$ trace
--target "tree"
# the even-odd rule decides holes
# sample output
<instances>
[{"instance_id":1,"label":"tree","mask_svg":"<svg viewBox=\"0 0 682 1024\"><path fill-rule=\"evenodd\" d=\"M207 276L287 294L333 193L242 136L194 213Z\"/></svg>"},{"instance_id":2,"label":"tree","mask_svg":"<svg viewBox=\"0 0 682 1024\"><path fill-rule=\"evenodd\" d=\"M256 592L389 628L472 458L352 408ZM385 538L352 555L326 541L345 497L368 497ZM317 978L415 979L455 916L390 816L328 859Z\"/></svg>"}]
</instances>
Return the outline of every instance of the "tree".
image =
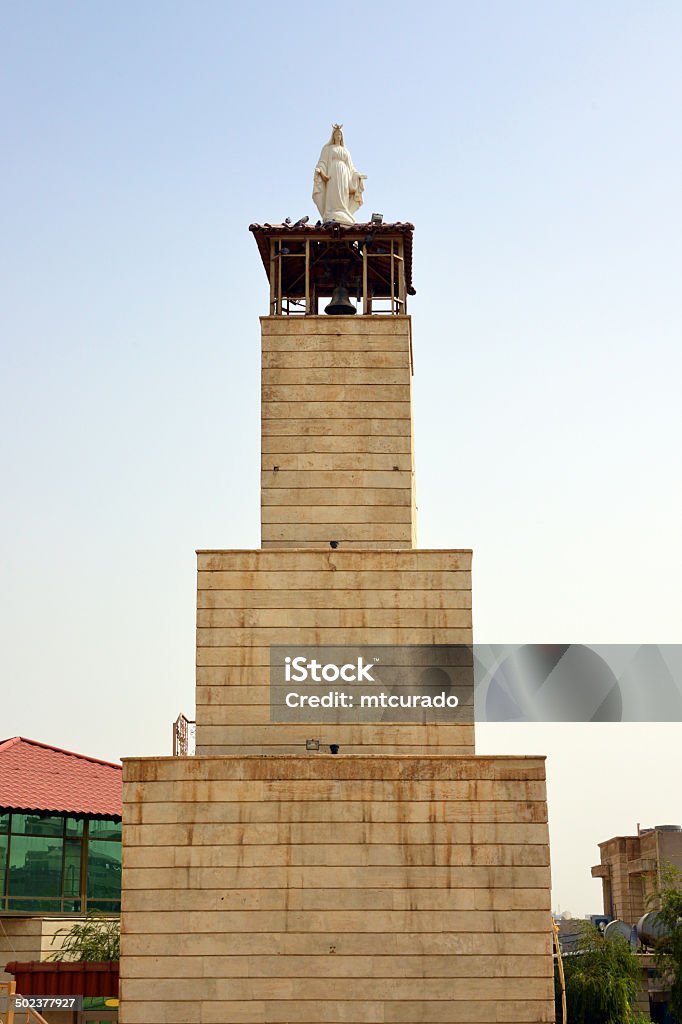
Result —
<instances>
[{"instance_id":1,"label":"tree","mask_svg":"<svg viewBox=\"0 0 682 1024\"><path fill-rule=\"evenodd\" d=\"M633 1007L641 982L641 968L635 953L622 937L606 940L594 926L586 923L582 934L573 952L563 958L569 1024L631 1024L638 1019ZM557 1013L557 1020L561 1021L561 994L558 978L555 973L555 986Z\"/></svg>"},{"instance_id":2,"label":"tree","mask_svg":"<svg viewBox=\"0 0 682 1024\"><path fill-rule=\"evenodd\" d=\"M64 936L61 947L50 954L48 959L52 961L103 961L120 960L120 923L117 919L107 918L98 912L94 911L87 914L84 920L75 923L69 928L59 929L52 938L52 945L59 936Z\"/></svg>"},{"instance_id":3,"label":"tree","mask_svg":"<svg viewBox=\"0 0 682 1024\"><path fill-rule=\"evenodd\" d=\"M670 980L671 994L669 1009L676 1021L682 1024L682 871L669 864L662 869L657 890L653 897L658 907L658 919L665 926L666 937L658 942L655 949L655 955L657 966L662 976Z\"/></svg>"}]
</instances>

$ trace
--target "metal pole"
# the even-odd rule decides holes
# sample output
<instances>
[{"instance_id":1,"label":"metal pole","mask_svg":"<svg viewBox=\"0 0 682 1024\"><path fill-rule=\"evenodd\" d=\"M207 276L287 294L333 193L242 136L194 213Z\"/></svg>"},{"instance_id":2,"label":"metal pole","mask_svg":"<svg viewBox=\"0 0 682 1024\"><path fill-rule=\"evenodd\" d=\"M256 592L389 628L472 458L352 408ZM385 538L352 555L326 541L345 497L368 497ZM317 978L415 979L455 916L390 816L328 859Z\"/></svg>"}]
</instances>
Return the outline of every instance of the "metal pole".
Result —
<instances>
[{"instance_id":1,"label":"metal pole","mask_svg":"<svg viewBox=\"0 0 682 1024\"><path fill-rule=\"evenodd\" d=\"M563 1024L567 1024L567 1007L566 996L565 979L561 952L559 940L559 930L553 918L552 925L554 938L554 942L557 955L558 966L562 995L562 1014Z\"/></svg>"}]
</instances>

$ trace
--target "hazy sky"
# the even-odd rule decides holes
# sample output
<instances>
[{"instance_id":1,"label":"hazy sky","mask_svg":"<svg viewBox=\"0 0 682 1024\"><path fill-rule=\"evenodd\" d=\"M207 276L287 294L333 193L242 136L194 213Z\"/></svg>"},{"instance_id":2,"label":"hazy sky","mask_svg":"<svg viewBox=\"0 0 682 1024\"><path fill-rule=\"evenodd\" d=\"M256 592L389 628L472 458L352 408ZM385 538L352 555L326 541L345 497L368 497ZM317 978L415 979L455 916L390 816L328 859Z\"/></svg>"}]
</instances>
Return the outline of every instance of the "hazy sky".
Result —
<instances>
[{"instance_id":1,"label":"hazy sky","mask_svg":"<svg viewBox=\"0 0 682 1024\"><path fill-rule=\"evenodd\" d=\"M474 547L474 635L478 642L682 643L680 353L682 7L677 2L369 2L365 4L158 2L29 3L0 5L0 88L3 126L2 325L2 735L22 734L106 758L170 752L171 723L180 710L193 713L195 548L259 545L259 323L267 307L266 278L247 224L316 214L310 198L313 168L333 120L341 120L356 166L367 175L365 211L415 223L414 383L420 547ZM599 841L646 824L681 822L682 725L661 726L488 726L478 729L479 752L547 753L555 903L580 914L601 910L600 884L589 877Z\"/></svg>"}]
</instances>

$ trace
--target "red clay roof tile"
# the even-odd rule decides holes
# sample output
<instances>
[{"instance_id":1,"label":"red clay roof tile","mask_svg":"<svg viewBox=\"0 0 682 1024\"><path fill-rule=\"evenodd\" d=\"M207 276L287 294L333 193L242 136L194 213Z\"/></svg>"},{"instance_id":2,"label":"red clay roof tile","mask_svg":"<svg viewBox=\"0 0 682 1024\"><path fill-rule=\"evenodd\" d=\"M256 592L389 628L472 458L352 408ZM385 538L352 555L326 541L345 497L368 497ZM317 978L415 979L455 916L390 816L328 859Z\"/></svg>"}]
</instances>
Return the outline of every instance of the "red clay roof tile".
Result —
<instances>
[{"instance_id":1,"label":"red clay roof tile","mask_svg":"<svg viewBox=\"0 0 682 1024\"><path fill-rule=\"evenodd\" d=\"M96 815L119 818L122 813L122 766L103 761L19 736L0 742L0 807L7 809L45 811L82 815Z\"/></svg>"}]
</instances>

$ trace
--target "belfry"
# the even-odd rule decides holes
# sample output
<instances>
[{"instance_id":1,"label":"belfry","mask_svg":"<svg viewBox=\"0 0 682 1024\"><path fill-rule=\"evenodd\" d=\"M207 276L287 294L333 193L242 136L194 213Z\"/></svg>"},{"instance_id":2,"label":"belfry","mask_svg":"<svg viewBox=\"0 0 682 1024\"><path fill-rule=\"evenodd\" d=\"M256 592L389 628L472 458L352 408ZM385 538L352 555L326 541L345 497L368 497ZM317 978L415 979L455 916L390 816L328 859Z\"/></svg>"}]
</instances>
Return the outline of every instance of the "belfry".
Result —
<instances>
[{"instance_id":1,"label":"belfry","mask_svg":"<svg viewBox=\"0 0 682 1024\"><path fill-rule=\"evenodd\" d=\"M268 313L261 317L261 548L198 551L197 600L196 756L128 759L124 765L124 850L120 1021L124 1024L364 1024L482 1024L554 1021L549 858L544 757L475 756L471 670L471 550L421 550L417 544L411 392L413 225L355 220L364 187L336 124L315 168L313 197L321 216L319 223L251 224L269 286ZM289 711L279 699L282 667L295 657L333 667L323 679L342 679L343 659L383 685L379 712ZM398 693L442 695L441 712L386 711L388 698ZM457 714L447 710L458 693Z\"/></svg>"}]
</instances>

